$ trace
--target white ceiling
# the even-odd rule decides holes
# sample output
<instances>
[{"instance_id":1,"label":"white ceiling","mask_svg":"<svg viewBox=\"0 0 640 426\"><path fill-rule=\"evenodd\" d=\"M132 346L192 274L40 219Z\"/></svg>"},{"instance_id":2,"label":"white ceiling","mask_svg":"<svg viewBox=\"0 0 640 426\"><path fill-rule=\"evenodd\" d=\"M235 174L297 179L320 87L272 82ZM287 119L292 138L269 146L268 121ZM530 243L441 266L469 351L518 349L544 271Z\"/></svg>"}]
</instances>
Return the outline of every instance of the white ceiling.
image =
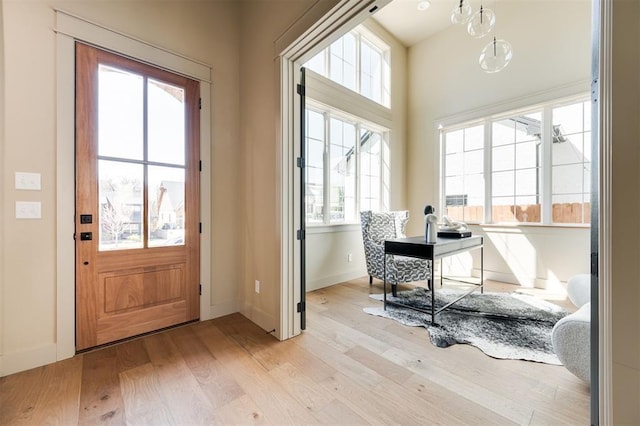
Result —
<instances>
[{"instance_id":1,"label":"white ceiling","mask_svg":"<svg viewBox=\"0 0 640 426\"><path fill-rule=\"evenodd\" d=\"M406 46L412 46L436 33L445 29L452 24L449 17L451 12L458 2L458 0L430 0L430 7L424 11L419 11L417 7L420 0L392 0L391 2L373 15L373 18Z\"/></svg>"}]
</instances>

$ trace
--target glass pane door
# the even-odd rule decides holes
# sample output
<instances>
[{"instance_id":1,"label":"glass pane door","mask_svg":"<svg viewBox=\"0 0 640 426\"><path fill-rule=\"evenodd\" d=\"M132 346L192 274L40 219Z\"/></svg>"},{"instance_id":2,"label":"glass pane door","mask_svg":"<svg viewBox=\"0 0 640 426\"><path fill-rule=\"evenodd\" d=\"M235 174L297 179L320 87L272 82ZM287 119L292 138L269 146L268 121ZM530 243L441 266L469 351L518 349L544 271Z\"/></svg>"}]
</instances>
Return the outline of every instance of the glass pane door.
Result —
<instances>
[{"instance_id":1,"label":"glass pane door","mask_svg":"<svg viewBox=\"0 0 640 426\"><path fill-rule=\"evenodd\" d=\"M186 118L185 89L171 84L110 65L100 64L98 70L98 118L99 232L99 251L182 245L185 241L185 224Z\"/></svg>"}]
</instances>

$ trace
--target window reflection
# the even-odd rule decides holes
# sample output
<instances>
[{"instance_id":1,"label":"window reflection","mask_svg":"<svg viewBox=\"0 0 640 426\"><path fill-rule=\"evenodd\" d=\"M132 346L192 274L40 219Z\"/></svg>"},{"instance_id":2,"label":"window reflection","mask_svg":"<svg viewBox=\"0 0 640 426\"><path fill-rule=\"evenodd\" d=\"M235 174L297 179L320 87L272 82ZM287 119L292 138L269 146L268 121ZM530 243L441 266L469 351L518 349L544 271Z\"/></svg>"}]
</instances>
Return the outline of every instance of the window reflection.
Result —
<instances>
[{"instance_id":1,"label":"window reflection","mask_svg":"<svg viewBox=\"0 0 640 426\"><path fill-rule=\"evenodd\" d=\"M148 166L149 210L149 240L148 245L152 247L178 245L184 245L185 239L185 177L183 169L157 166Z\"/></svg>"},{"instance_id":2,"label":"window reflection","mask_svg":"<svg viewBox=\"0 0 640 426\"><path fill-rule=\"evenodd\" d=\"M100 160L98 164L99 174L99 247L101 251L107 250L141 248L143 244L142 238L143 228L142 218L143 202L142 190L143 186L143 165L113 161Z\"/></svg>"}]
</instances>

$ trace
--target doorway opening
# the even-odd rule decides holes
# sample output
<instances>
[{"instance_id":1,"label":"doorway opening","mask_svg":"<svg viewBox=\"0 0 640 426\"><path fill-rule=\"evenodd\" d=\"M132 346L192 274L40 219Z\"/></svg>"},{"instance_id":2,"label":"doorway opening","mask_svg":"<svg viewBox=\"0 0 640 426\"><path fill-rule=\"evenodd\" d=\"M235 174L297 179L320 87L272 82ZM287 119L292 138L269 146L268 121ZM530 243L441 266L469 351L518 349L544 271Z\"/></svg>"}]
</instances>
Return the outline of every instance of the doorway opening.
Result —
<instances>
[{"instance_id":1,"label":"doorway opening","mask_svg":"<svg viewBox=\"0 0 640 426\"><path fill-rule=\"evenodd\" d=\"M283 306L283 324L288 320L290 325L290 337L300 332L297 322L298 318L293 308L299 297L300 291L298 287L300 270L298 265L301 261L299 251L295 248L296 242L294 235L300 224L296 221L295 217L300 217L299 213L302 208L299 204L300 199L286 205L295 210L297 214L283 221L285 233L292 237L285 239L292 249L290 255L283 256L283 271L287 271L287 274L283 274L283 282L287 282L287 276L293 280L294 286L283 286L283 294L289 294L288 310ZM284 58L282 63L283 77L283 90L288 90L291 96L291 89L297 83L296 76L298 69L322 47L308 41L307 44L302 43L296 53ZM298 109L293 107L296 101L294 97L290 98L291 113L287 115L287 105L284 106L283 117L287 117L292 120L291 128L283 129L286 141L289 134L292 141L294 135L300 135ZM298 142L290 142L283 152L283 164L295 164L295 158L299 155ZM322 40L323 46L327 46L339 36L347 31L344 28L352 29L356 22L352 21L337 33L329 32L333 38L326 35L316 38L317 41ZM598 383L592 381L592 417L597 424L598 412L597 398L598 392ZM598 359L598 347L591 350L593 363L592 370L597 378L598 375L598 366L603 361ZM296 188L294 194L299 193L298 183L293 177L293 168L289 170L283 170L283 180L287 176L292 178L292 186ZM597 153L599 149L598 138L594 136L592 144L596 153L592 158L594 162L598 161ZM597 335L597 306L592 316L592 329ZM600 184L595 170L592 176L595 180L592 189L596 194ZM591 218L592 226L597 228L598 209L594 208L591 213L596 215ZM598 50L599 36L598 29L595 29L594 38L594 50ZM599 244L596 232L595 245L596 249L591 248L591 252L597 255ZM593 114L594 122L598 121L599 116L596 108ZM593 11L599 11L600 4L596 0ZM592 287L597 292L598 285L596 280ZM600 12L596 13L594 21L598 21ZM594 135L599 131L594 124ZM286 334L283 327L283 334L286 338ZM597 206L592 200L592 205ZM311 44L315 48L309 48ZM587 260L588 266L591 261ZM365 18L361 16L361 21Z\"/></svg>"}]
</instances>

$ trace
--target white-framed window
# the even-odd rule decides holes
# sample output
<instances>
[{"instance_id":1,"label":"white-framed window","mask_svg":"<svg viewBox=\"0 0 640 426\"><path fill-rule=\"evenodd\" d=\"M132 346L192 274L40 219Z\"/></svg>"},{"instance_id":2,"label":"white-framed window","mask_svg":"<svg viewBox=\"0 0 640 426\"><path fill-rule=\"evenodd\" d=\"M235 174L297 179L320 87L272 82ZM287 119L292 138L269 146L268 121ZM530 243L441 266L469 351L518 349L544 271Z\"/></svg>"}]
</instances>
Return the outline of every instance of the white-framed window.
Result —
<instances>
[{"instance_id":1,"label":"white-framed window","mask_svg":"<svg viewBox=\"0 0 640 426\"><path fill-rule=\"evenodd\" d=\"M306 190L305 209L307 225L325 225L351 223L358 223L358 212L362 210L387 210L389 199L389 167L388 130L366 122L360 118L347 115L338 110L313 102L306 108Z\"/></svg>"},{"instance_id":2,"label":"white-framed window","mask_svg":"<svg viewBox=\"0 0 640 426\"><path fill-rule=\"evenodd\" d=\"M363 27L358 27L334 42L327 48L317 54L305 63L304 66L325 77L386 107L390 107L390 68L389 64L390 52L390 47L370 33Z\"/></svg>"},{"instance_id":3,"label":"white-framed window","mask_svg":"<svg viewBox=\"0 0 640 426\"><path fill-rule=\"evenodd\" d=\"M484 217L484 193L485 189L484 176L484 164L485 138L484 125L480 124L445 132L444 169L444 182L445 204L449 217L468 222L482 222Z\"/></svg>"},{"instance_id":4,"label":"white-framed window","mask_svg":"<svg viewBox=\"0 0 640 426\"><path fill-rule=\"evenodd\" d=\"M491 217L493 222L510 222L541 223L542 172L541 165L541 133L542 111L533 111L526 114L514 115L491 122Z\"/></svg>"},{"instance_id":5,"label":"white-framed window","mask_svg":"<svg viewBox=\"0 0 640 426\"><path fill-rule=\"evenodd\" d=\"M591 111L589 101L584 101L555 107L551 110L553 139L551 154L552 160L551 172L552 178L552 218L554 223L590 223L591 165Z\"/></svg>"},{"instance_id":6,"label":"white-framed window","mask_svg":"<svg viewBox=\"0 0 640 426\"><path fill-rule=\"evenodd\" d=\"M591 136L590 105L588 100L580 99L567 102L552 102L515 113L509 113L442 129L442 196L443 213L456 220L477 223L580 224L590 223Z\"/></svg>"}]
</instances>

